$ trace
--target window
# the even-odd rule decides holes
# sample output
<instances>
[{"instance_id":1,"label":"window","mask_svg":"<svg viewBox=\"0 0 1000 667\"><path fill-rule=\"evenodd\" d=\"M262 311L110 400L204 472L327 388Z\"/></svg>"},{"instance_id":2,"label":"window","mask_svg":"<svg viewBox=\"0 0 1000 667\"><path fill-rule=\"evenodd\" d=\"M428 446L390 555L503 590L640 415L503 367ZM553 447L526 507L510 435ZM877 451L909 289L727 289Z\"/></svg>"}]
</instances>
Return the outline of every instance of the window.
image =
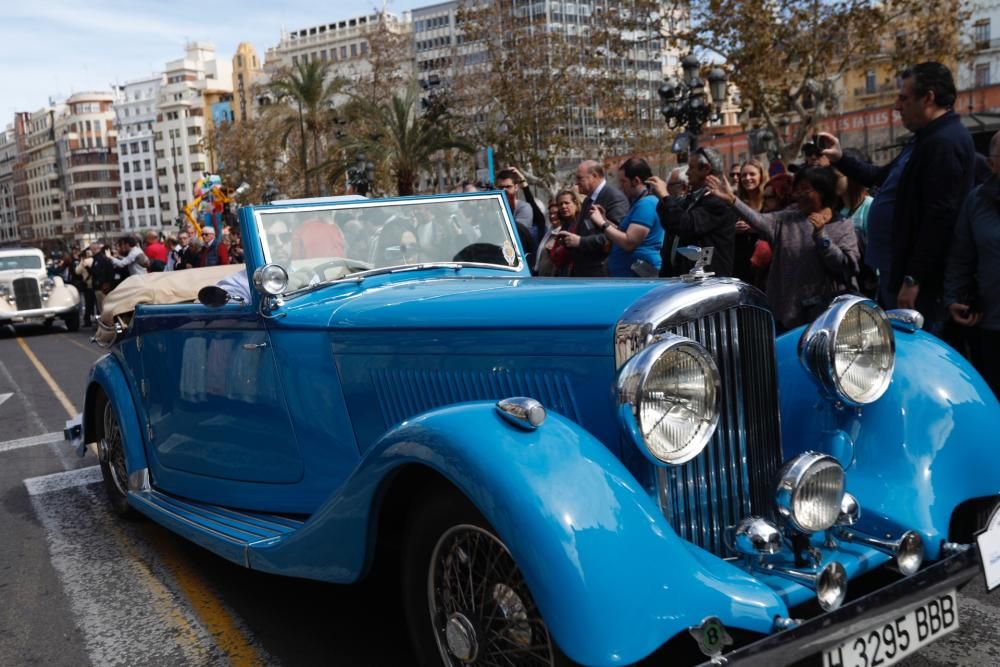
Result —
<instances>
[{"instance_id":1,"label":"window","mask_svg":"<svg viewBox=\"0 0 1000 667\"><path fill-rule=\"evenodd\" d=\"M865 94L872 94L876 92L877 88L877 81L875 72L871 70L866 72L865 85Z\"/></svg>"},{"instance_id":2,"label":"window","mask_svg":"<svg viewBox=\"0 0 1000 667\"><path fill-rule=\"evenodd\" d=\"M147 196L147 205L150 209L155 207L155 197L151 196Z\"/></svg>"},{"instance_id":3,"label":"window","mask_svg":"<svg viewBox=\"0 0 1000 667\"><path fill-rule=\"evenodd\" d=\"M974 24L974 38L977 49L985 49L989 48L991 39L991 22L989 18L985 18L976 21Z\"/></svg>"},{"instance_id":4,"label":"window","mask_svg":"<svg viewBox=\"0 0 1000 667\"><path fill-rule=\"evenodd\" d=\"M350 45L351 53L351 57L357 57L358 53L357 52L357 44L352 44Z\"/></svg>"},{"instance_id":5,"label":"window","mask_svg":"<svg viewBox=\"0 0 1000 667\"><path fill-rule=\"evenodd\" d=\"M129 164L128 162L122 162L122 169L123 173L130 173L130 169Z\"/></svg>"},{"instance_id":6,"label":"window","mask_svg":"<svg viewBox=\"0 0 1000 667\"><path fill-rule=\"evenodd\" d=\"M153 189L153 182L152 178L146 178L145 181L145 187L148 191Z\"/></svg>"},{"instance_id":7,"label":"window","mask_svg":"<svg viewBox=\"0 0 1000 667\"><path fill-rule=\"evenodd\" d=\"M141 143L141 149L144 153L149 151L149 144L148 140L143 140Z\"/></svg>"},{"instance_id":8,"label":"window","mask_svg":"<svg viewBox=\"0 0 1000 667\"><path fill-rule=\"evenodd\" d=\"M145 171L149 171L152 167L151 166L151 162L149 159L145 159L143 162L144 167L143 167Z\"/></svg>"},{"instance_id":9,"label":"window","mask_svg":"<svg viewBox=\"0 0 1000 667\"><path fill-rule=\"evenodd\" d=\"M134 189L138 191L143 189L143 183L142 179L135 179L134 182Z\"/></svg>"},{"instance_id":10,"label":"window","mask_svg":"<svg viewBox=\"0 0 1000 667\"><path fill-rule=\"evenodd\" d=\"M989 63L980 63L975 66L975 87L982 87L989 86L991 82L990 79L990 67Z\"/></svg>"}]
</instances>

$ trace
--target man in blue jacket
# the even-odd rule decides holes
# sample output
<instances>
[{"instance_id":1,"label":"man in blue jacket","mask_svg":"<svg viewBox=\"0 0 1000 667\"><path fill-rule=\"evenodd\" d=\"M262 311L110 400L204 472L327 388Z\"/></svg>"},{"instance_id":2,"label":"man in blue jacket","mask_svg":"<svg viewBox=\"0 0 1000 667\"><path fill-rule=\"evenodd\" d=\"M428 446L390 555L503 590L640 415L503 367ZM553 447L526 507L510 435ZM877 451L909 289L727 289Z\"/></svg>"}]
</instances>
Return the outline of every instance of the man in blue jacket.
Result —
<instances>
[{"instance_id":1,"label":"man in blue jacket","mask_svg":"<svg viewBox=\"0 0 1000 667\"><path fill-rule=\"evenodd\" d=\"M909 308L919 310L925 316L925 328L940 335L946 318L943 296L944 271L959 209L973 186L975 167L975 149L970 134L952 108L956 98L955 83L948 68L937 62L925 62L907 69L901 74L902 84L894 108L900 115L903 125L913 134L893 161L881 167L865 164L843 154L839 142L832 134L820 133L823 151L843 174L869 187L881 186L869 211L866 262L879 273L879 302L886 308Z\"/></svg>"}]
</instances>

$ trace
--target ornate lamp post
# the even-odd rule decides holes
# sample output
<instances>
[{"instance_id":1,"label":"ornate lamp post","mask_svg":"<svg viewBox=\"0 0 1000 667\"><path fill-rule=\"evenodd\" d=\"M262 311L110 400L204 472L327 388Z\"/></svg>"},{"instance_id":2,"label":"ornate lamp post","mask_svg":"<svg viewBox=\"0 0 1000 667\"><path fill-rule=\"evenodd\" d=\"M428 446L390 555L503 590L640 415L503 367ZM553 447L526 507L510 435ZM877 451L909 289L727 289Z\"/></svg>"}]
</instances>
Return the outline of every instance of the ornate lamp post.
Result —
<instances>
[{"instance_id":1,"label":"ornate lamp post","mask_svg":"<svg viewBox=\"0 0 1000 667\"><path fill-rule=\"evenodd\" d=\"M659 89L658 93L661 100L661 112L670 129L684 127L685 131L675 139L672 150L676 153L694 150L703 126L706 122L718 120L727 89L727 80L725 72L719 67L712 68L708 75L709 92L705 91L705 81L698 76L702 65L692 53L682 59L683 82L669 77Z\"/></svg>"}]
</instances>

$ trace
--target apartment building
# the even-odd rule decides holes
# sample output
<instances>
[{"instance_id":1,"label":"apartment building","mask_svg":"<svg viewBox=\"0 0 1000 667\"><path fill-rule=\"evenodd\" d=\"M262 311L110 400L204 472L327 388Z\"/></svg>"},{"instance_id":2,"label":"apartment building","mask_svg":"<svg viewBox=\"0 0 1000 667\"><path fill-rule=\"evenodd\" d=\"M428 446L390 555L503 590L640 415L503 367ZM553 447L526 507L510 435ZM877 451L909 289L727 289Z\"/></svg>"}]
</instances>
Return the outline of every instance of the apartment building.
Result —
<instances>
[{"instance_id":1,"label":"apartment building","mask_svg":"<svg viewBox=\"0 0 1000 667\"><path fill-rule=\"evenodd\" d=\"M160 215L160 184L156 169L156 147L154 139L154 126L156 122L159 94L164 78L162 74L155 74L119 85L114 105L115 122L118 133L118 148L119 156L118 173L120 181L120 218L123 231L136 234L149 230L159 230L162 223Z\"/></svg>"},{"instance_id":2,"label":"apartment building","mask_svg":"<svg viewBox=\"0 0 1000 667\"><path fill-rule=\"evenodd\" d=\"M17 151L16 138L13 124L9 124L4 130L0 131L0 246L15 244L18 240L16 209L14 193L14 178L13 167L17 157Z\"/></svg>"},{"instance_id":3,"label":"apartment building","mask_svg":"<svg viewBox=\"0 0 1000 667\"><path fill-rule=\"evenodd\" d=\"M23 134L23 143L20 147L19 161L24 173L23 182L24 187L17 202L19 234L24 241L38 241L54 238L57 226L62 227L64 202L56 143L56 118L65 112L65 105L53 103L34 112L25 114L23 127L19 129ZM27 205L21 205L22 199Z\"/></svg>"},{"instance_id":4,"label":"apartment building","mask_svg":"<svg viewBox=\"0 0 1000 667\"><path fill-rule=\"evenodd\" d=\"M995 33L1000 32L1000 0L976 0L970 4L969 29L966 34L971 36L974 54L969 62L960 67L958 75L958 89L983 88L1000 82L1000 38Z\"/></svg>"},{"instance_id":5,"label":"apartment building","mask_svg":"<svg viewBox=\"0 0 1000 667\"><path fill-rule=\"evenodd\" d=\"M302 62L316 61L330 63L330 77L340 76L352 80L359 80L371 72L369 36L383 19L387 30L398 35L410 35L412 26L409 11L399 15L386 12L362 15L334 22L282 33L279 44L266 50L264 69L270 75L281 69L291 68ZM412 61L408 53L399 65L409 75Z\"/></svg>"},{"instance_id":6,"label":"apartment building","mask_svg":"<svg viewBox=\"0 0 1000 667\"><path fill-rule=\"evenodd\" d=\"M187 45L184 58L166 63L163 82L158 93L156 119L153 124L156 174L159 190L159 217L162 225L175 224L180 221L182 208L193 198L193 188L203 174L213 169L210 154L205 144L205 139L212 124L212 114L219 102L231 102L231 90L233 75L231 61L218 59L213 45L203 42L192 42Z\"/></svg>"},{"instance_id":7,"label":"apartment building","mask_svg":"<svg viewBox=\"0 0 1000 667\"><path fill-rule=\"evenodd\" d=\"M86 92L75 94L68 98L56 118L56 141L57 167L62 194L62 223L50 228L47 238L62 238L67 242L79 244L94 239L111 237L119 228L119 200L118 145L113 106L115 96L110 92Z\"/></svg>"}]
</instances>

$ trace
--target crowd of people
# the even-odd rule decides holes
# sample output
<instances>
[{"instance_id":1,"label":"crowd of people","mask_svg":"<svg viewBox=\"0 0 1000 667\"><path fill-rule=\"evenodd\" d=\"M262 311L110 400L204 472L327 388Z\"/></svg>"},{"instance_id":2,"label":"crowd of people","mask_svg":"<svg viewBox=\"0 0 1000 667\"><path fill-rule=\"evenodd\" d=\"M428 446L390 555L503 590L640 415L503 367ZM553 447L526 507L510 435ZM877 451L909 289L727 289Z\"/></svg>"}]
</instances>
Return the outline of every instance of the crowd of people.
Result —
<instances>
[{"instance_id":1,"label":"crowd of people","mask_svg":"<svg viewBox=\"0 0 1000 667\"><path fill-rule=\"evenodd\" d=\"M631 156L617 168L617 182L613 185L598 162L584 160L575 173L575 189L558 192L544 216L519 172L508 170L504 184L523 237L530 234L536 243L533 269L539 276L678 276L691 270L693 263L676 251L684 245L715 248L710 270L719 276L735 276L764 290L781 332L812 321L840 294L866 294L887 309L913 309L923 317L924 329L946 340L971 359L997 394L1000 389L1000 132L991 142L988 162L976 153L971 135L954 110L956 90L951 72L942 63L926 62L904 70L895 109L911 135L894 161L877 167L860 151L843 147L833 134L819 133L803 146L803 162L785 168L751 159L727 169L720 152L703 146L690 153L687 165L673 170L666 181L654 175L645 160ZM524 201L515 199L518 188L525 194Z\"/></svg>"},{"instance_id":2,"label":"crowd of people","mask_svg":"<svg viewBox=\"0 0 1000 667\"><path fill-rule=\"evenodd\" d=\"M243 263L243 251L237 225L220 225L221 233L213 224L206 224L198 234L193 224L188 223L175 237L162 238L159 233L152 231L146 233L143 241L132 235L121 236L112 244L92 243L86 248L74 248L60 259L55 269L65 282L76 286L82 296L83 326L95 326L103 306L104 297L119 284L130 276L149 272L170 271L232 263Z\"/></svg>"}]
</instances>

